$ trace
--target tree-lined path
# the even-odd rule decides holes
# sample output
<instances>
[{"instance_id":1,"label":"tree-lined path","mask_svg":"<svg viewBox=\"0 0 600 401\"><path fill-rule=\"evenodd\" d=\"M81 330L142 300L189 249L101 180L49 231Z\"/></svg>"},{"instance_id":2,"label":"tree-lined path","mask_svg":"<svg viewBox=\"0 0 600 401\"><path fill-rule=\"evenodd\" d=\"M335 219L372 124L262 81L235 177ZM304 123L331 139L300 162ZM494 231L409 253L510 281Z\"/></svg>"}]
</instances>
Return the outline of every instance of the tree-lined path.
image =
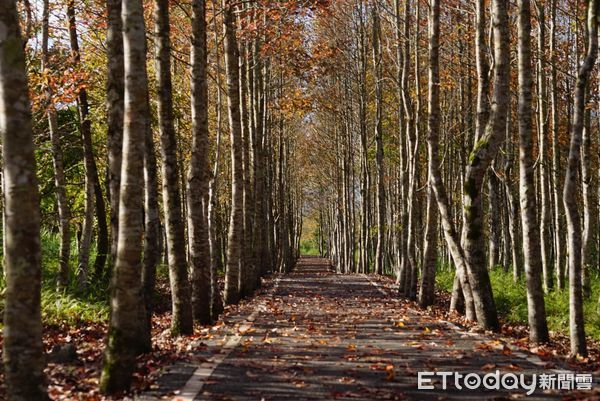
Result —
<instances>
[{"instance_id":1,"label":"tree-lined path","mask_svg":"<svg viewBox=\"0 0 600 401\"><path fill-rule=\"evenodd\" d=\"M179 364L168 370L152 391L140 396L140 400L154 400L173 394L173 400L327 400L343 399L354 400L392 400L409 399L424 400L457 399L463 400L500 399L499 394L509 397L510 393L450 390L417 390L417 371L454 371L484 375L497 369L504 373L540 373L544 366L551 367L534 356L540 366L524 359L525 354L515 353L504 347L502 342L479 334L467 333L412 308L410 303L389 296L395 286L390 280L358 274L341 275L331 271L329 260L313 257L303 257L293 272L269 281L259 296L244 305L233 314L225 314L224 325L213 332L210 339L198 345L196 359L197 363ZM562 399L559 395L536 390L535 394L527 399ZM250 321L245 318L254 312ZM524 393L521 389L512 394Z\"/></svg>"},{"instance_id":2,"label":"tree-lined path","mask_svg":"<svg viewBox=\"0 0 600 401\"><path fill-rule=\"evenodd\" d=\"M586 374L600 373L600 80L598 65L600 0L1 0L0 5L0 311L2 315L0 398L12 401L115 401L143 394L208 399L395 398L482 397L467 390L429 393L416 390L417 373L426 370L549 372L560 364ZM557 356L551 364L534 364L527 355L505 346L499 335L510 336L510 343L540 357ZM153 380L179 361L156 385ZM446 319L474 332L464 333Z\"/></svg>"}]
</instances>

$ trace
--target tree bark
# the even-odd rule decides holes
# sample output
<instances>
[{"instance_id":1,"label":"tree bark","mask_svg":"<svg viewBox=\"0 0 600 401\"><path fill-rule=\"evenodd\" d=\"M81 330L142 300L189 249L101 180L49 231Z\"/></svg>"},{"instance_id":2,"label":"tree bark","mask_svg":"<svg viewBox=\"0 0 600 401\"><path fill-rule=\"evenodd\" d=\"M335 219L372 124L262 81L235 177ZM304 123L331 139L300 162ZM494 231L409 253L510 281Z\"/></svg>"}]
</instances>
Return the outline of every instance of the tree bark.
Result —
<instances>
[{"instance_id":1,"label":"tree bark","mask_svg":"<svg viewBox=\"0 0 600 401\"><path fill-rule=\"evenodd\" d=\"M537 64L538 76L538 118L539 140L539 152L540 174L539 178L540 196L540 232L541 258L544 290L547 292L553 287L553 276L551 266L551 252L549 227L551 226L551 220L549 199L548 176L547 143L547 101L545 67L546 30L545 21L545 10L544 6L541 2L537 1L535 3L538 18L538 60Z\"/></svg>"},{"instance_id":2,"label":"tree bark","mask_svg":"<svg viewBox=\"0 0 600 401\"><path fill-rule=\"evenodd\" d=\"M385 224L386 212L384 174L385 174L384 160L382 112L382 78L381 36L379 6L376 0L373 6L373 60L375 72L375 131L376 153L376 184L377 200L376 204L377 210L377 238L375 258L375 274L383 274L385 257L384 254L386 245L385 240L386 229Z\"/></svg>"},{"instance_id":3,"label":"tree bark","mask_svg":"<svg viewBox=\"0 0 600 401\"><path fill-rule=\"evenodd\" d=\"M435 293L435 274L437 261L438 235L438 208L433 187L433 175L435 174L436 162L438 158L438 147L440 123L439 118L439 93L440 89L439 66L439 42L440 28L439 24L440 12L440 0L431 0L429 14L429 61L428 108L428 182L427 205L424 251L419 299L420 306L425 307L433 304Z\"/></svg>"},{"instance_id":4,"label":"tree bark","mask_svg":"<svg viewBox=\"0 0 600 401\"><path fill-rule=\"evenodd\" d=\"M529 338L532 343L543 343L549 340L542 283L542 264L540 238L537 214L536 196L534 182L534 159L532 147L533 126L532 119L532 91L533 87L531 53L531 9L530 0L518 0L518 65L519 99L518 107L519 123L519 161L520 181L519 185L524 256L527 290L528 318L530 331Z\"/></svg>"},{"instance_id":5,"label":"tree bark","mask_svg":"<svg viewBox=\"0 0 600 401\"><path fill-rule=\"evenodd\" d=\"M45 366L40 302L41 270L39 194L34 151L31 110L28 94L28 86L24 51L15 1L5 1L0 4L0 90L1 115L0 120L0 129L3 151L6 228L5 235L6 251L5 256L6 282L4 316L4 329L3 354L5 381L7 388L7 400L12 401L49 401L44 381L44 370Z\"/></svg>"},{"instance_id":6,"label":"tree bark","mask_svg":"<svg viewBox=\"0 0 600 401\"><path fill-rule=\"evenodd\" d=\"M484 134L475 143L468 162L464 185L463 206L465 219L463 230L465 254L467 261L469 277L473 294L478 323L487 329L495 331L500 329L489 276L486 266L485 249L483 230L482 187L484 175L496 154L500 144L504 138L508 108L509 84L509 37L508 4L502 0L493 0L492 5L492 21L494 36L494 87L491 114Z\"/></svg>"},{"instance_id":7,"label":"tree bark","mask_svg":"<svg viewBox=\"0 0 600 401\"><path fill-rule=\"evenodd\" d=\"M151 351L151 327L154 304L154 297L156 278L156 270L161 258L161 251L160 242L161 234L158 199L158 189L157 164L155 147L151 122L151 118L149 98L149 93L146 91L145 113L149 116L144 138L145 142L144 165L144 237L143 254L142 277L141 275L145 312L145 324L142 336L139 343L143 344L143 351Z\"/></svg>"},{"instance_id":8,"label":"tree bark","mask_svg":"<svg viewBox=\"0 0 600 401\"><path fill-rule=\"evenodd\" d=\"M56 189L56 198L58 214L59 232L60 237L59 260L59 271L57 283L58 289L62 290L66 289L69 283L69 277L70 271L69 264L71 252L71 230L70 226L71 212L68 202L68 198L66 190L66 181L64 169L64 162L56 109L52 99L53 93L48 81L44 85L45 104L51 143L54 174L54 181ZM48 64L49 18L49 0L44 0L43 6L42 29L42 70L47 77L49 75Z\"/></svg>"},{"instance_id":9,"label":"tree bark","mask_svg":"<svg viewBox=\"0 0 600 401\"><path fill-rule=\"evenodd\" d=\"M111 304L112 308L106 348L104 354L100 388L103 393L113 394L127 390L130 386L140 339L144 328L143 316L145 312L141 284L143 213L145 134L149 123L148 111L146 107L147 89L145 27L141 0L123 0L123 19L125 90L123 152L119 215L119 241L112 281L113 290Z\"/></svg>"},{"instance_id":10,"label":"tree bark","mask_svg":"<svg viewBox=\"0 0 600 401\"><path fill-rule=\"evenodd\" d=\"M93 231L94 209L96 213L98 231L97 246L97 253L94 265L94 274L96 278L102 276L109 250L109 243L105 204L101 188L94 154L91 127L91 121L89 117L89 106L87 90L83 87L79 89L78 98L79 124L84 153L85 175L85 201L84 220L80 245L79 256L80 288L85 288L86 284L90 247ZM74 0L69 0L67 4L67 12L71 50L74 64L79 66L81 57L76 26L75 5Z\"/></svg>"},{"instance_id":11,"label":"tree bark","mask_svg":"<svg viewBox=\"0 0 600 401\"><path fill-rule=\"evenodd\" d=\"M122 0L107 0L107 32L106 36L107 60L106 104L107 114L107 142L108 164L107 191L110 204L110 267L114 264L116 260L118 237L119 196L122 153L123 130L124 90L124 70L122 24L121 13Z\"/></svg>"},{"instance_id":12,"label":"tree bark","mask_svg":"<svg viewBox=\"0 0 600 401\"><path fill-rule=\"evenodd\" d=\"M582 286L582 241L581 224L577 201L577 177L581 156L581 148L584 125L585 113L586 91L590 75L596 61L598 50L598 20L600 0L591 0L588 2L587 15L588 40L586 56L578 71L574 97L574 104L569 153L563 193L563 199L567 220L569 283L569 298L571 354L575 355L587 356L587 350L584 326Z\"/></svg>"},{"instance_id":13,"label":"tree bark","mask_svg":"<svg viewBox=\"0 0 600 401\"><path fill-rule=\"evenodd\" d=\"M210 176L208 161L208 105L207 62L206 9L205 0L194 0L193 4L192 39L192 72L191 77L192 99L192 123L193 139L191 160L187 178L187 199L188 225L190 245L190 258L192 266L192 299L194 318L202 324L209 324L216 316L211 316L211 258L209 236L208 195L208 185Z\"/></svg>"},{"instance_id":14,"label":"tree bark","mask_svg":"<svg viewBox=\"0 0 600 401\"><path fill-rule=\"evenodd\" d=\"M556 285L559 290L565 288L565 273L565 258L563 234L563 207L562 194L559 188L559 182L561 178L560 144L558 139L559 133L558 87L557 77L556 36L557 0L552 0L551 5L551 21L550 42L551 64L550 84L551 88L550 100L552 127L552 172L553 192L554 206L553 204L554 220L554 259L556 279Z\"/></svg>"},{"instance_id":15,"label":"tree bark","mask_svg":"<svg viewBox=\"0 0 600 401\"><path fill-rule=\"evenodd\" d=\"M170 51L169 0L156 0L155 7L155 48L157 84L157 96L158 118L160 134L162 166L162 192L169 272L171 287L172 309L171 332L174 336L193 334L193 325L192 306L189 301L190 295L190 286L188 280L184 224L182 213L182 203L180 193L179 166L177 158L177 142L173 119L173 108ZM211 321L209 315L207 321Z\"/></svg>"},{"instance_id":16,"label":"tree bark","mask_svg":"<svg viewBox=\"0 0 600 401\"><path fill-rule=\"evenodd\" d=\"M235 4L234 0L225 0L223 13L224 23L224 30L225 60L227 80L227 91L231 147L231 168L232 172L231 187L231 208L228 237L227 258L227 267L225 281L225 291L224 302L228 305L237 303L240 298L239 279L241 269L245 268L241 263L241 258L243 234L243 169L241 121L240 111L239 74L239 51L236 37Z\"/></svg>"}]
</instances>

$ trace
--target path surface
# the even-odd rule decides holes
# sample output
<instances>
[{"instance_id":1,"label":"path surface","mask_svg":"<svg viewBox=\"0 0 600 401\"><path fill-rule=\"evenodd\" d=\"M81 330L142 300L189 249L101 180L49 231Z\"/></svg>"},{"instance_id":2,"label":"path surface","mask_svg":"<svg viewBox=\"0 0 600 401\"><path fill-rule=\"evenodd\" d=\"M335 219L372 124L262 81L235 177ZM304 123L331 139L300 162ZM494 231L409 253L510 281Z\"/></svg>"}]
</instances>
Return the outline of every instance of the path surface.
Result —
<instances>
[{"instance_id":1,"label":"path surface","mask_svg":"<svg viewBox=\"0 0 600 401\"><path fill-rule=\"evenodd\" d=\"M329 271L326 259L302 258L294 272L269 282L260 295L225 317L225 324L219 327L194 352L197 363L179 364L161 378L152 392L142 395L138 399L267 401L274 400L446 400L499 400L525 397L523 389L506 392L475 390L459 391L450 384L448 390L442 390L440 379L435 390L417 390L417 373L421 371L457 371L465 373L476 372L482 376L498 369L503 373L553 373L525 359L525 355L502 348L501 344L476 334L466 333L410 308L407 303L390 296L384 286L390 282L361 275L339 275ZM560 399L559 394L545 393L539 389L527 400Z\"/></svg>"}]
</instances>

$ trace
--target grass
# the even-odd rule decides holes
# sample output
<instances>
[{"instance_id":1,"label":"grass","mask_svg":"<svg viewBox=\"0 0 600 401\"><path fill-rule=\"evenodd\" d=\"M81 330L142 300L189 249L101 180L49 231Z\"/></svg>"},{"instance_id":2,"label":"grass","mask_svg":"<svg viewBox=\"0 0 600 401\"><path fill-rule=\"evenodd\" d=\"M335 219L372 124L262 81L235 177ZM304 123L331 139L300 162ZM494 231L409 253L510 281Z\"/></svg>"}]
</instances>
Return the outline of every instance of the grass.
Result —
<instances>
[{"instance_id":1,"label":"grass","mask_svg":"<svg viewBox=\"0 0 600 401\"><path fill-rule=\"evenodd\" d=\"M300 251L301 255L304 255L315 256L319 255L319 252L317 244L313 239L306 239L301 241L300 247Z\"/></svg>"},{"instance_id":2,"label":"grass","mask_svg":"<svg viewBox=\"0 0 600 401\"><path fill-rule=\"evenodd\" d=\"M523 276L516 284L513 280L512 272L506 272L500 267L490 270L490 277L497 309L500 316L511 324L527 324L527 304L525 278ZM551 331L568 334L569 320L569 295L567 290L560 290L554 289L545 295L545 300L548 324ZM600 278L597 273L592 273L591 281L592 287L592 296L584 302L585 327L587 335L595 339L600 339L600 315L597 310L598 300L600 293ZM454 277L454 270L448 267L440 267L436 275L436 282L439 287L447 291L451 291Z\"/></svg>"},{"instance_id":3,"label":"grass","mask_svg":"<svg viewBox=\"0 0 600 401\"><path fill-rule=\"evenodd\" d=\"M104 322L108 320L109 314L108 285L107 279L91 283L85 293L81 293L76 290L75 273L75 266L77 266L77 247L74 241L72 245L70 262L71 270L69 287L63 291L58 291L56 286L58 271L58 257L60 244L59 235L45 230L41 232L42 274L42 281L41 300L42 318L45 324L51 325L64 323L69 324L76 324L82 322ZM0 278L0 314L4 309L4 297L6 282L3 273ZM92 267L95 256L95 250L92 246L90 258L90 267Z\"/></svg>"}]
</instances>

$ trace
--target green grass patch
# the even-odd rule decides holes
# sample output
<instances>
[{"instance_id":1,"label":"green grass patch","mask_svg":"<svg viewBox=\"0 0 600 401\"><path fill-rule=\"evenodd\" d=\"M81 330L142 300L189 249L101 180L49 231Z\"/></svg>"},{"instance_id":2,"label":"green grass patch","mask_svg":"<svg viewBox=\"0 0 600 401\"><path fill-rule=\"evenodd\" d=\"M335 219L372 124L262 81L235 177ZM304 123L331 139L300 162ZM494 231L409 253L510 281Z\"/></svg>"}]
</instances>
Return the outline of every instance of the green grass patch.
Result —
<instances>
[{"instance_id":1,"label":"green grass patch","mask_svg":"<svg viewBox=\"0 0 600 401\"><path fill-rule=\"evenodd\" d=\"M490 278L499 315L508 322L514 324L527 324L527 304L525 278L521 277L516 284L513 280L512 272L506 272L499 267L490 271ZM545 295L545 300L548 324L551 331L568 334L569 316L569 295L567 290L560 290L554 289ZM594 272L591 278L592 296L584 302L584 313L586 325L586 334L592 338L600 339L600 315L597 310L598 300L600 293L600 277ZM436 276L436 283L440 288L450 292L452 288L454 276L454 270L448 267L443 267L438 269Z\"/></svg>"},{"instance_id":2,"label":"green grass patch","mask_svg":"<svg viewBox=\"0 0 600 401\"><path fill-rule=\"evenodd\" d=\"M57 280L59 265L58 258L60 246L60 238L57 234L44 230L41 233L42 275L41 304L42 318L45 324L58 324L62 323L73 324L81 322L103 322L108 320L109 310L108 280L97 280L89 284L85 293L80 293L77 289L75 270L77 263L77 245L74 240L71 246L70 270L70 282L68 288L62 292L57 290ZM0 313L4 312L4 298L6 283L3 273L0 277ZM96 254L95 246L92 245L90 257L90 269L92 269Z\"/></svg>"},{"instance_id":3,"label":"green grass patch","mask_svg":"<svg viewBox=\"0 0 600 401\"><path fill-rule=\"evenodd\" d=\"M314 240L310 239L306 239L301 241L300 247L300 251L301 255L309 255L315 256L319 255L319 252L317 244Z\"/></svg>"}]
</instances>

